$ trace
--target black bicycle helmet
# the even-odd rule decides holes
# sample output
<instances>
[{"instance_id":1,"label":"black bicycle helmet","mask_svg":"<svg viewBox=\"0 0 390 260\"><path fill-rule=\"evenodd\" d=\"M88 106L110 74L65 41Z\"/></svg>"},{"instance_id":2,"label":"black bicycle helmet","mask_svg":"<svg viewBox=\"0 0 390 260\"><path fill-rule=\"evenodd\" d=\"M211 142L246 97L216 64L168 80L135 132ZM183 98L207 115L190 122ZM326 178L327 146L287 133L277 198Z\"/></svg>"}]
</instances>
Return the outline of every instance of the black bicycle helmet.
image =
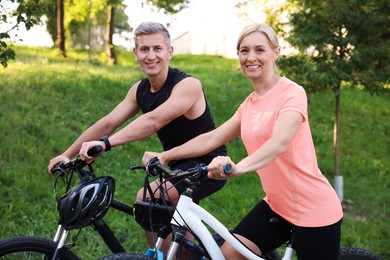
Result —
<instances>
[{"instance_id":1,"label":"black bicycle helmet","mask_svg":"<svg viewBox=\"0 0 390 260\"><path fill-rule=\"evenodd\" d=\"M104 176L82 183L81 183L71 189L58 200L57 207L59 211L61 225L67 230L81 228L89 225L95 221L102 218L107 213L113 198L115 187L115 180L109 176Z\"/></svg>"}]
</instances>

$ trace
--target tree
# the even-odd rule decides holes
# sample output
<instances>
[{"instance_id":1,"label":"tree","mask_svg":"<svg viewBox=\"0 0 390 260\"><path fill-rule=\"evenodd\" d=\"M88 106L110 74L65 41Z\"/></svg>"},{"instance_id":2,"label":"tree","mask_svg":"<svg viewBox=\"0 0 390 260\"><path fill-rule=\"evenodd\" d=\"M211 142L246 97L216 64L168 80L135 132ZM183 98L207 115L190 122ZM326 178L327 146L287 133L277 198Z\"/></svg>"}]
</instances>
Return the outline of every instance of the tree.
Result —
<instances>
[{"instance_id":1,"label":"tree","mask_svg":"<svg viewBox=\"0 0 390 260\"><path fill-rule=\"evenodd\" d=\"M56 39L56 44L55 44L57 49L62 56L66 57L65 42L65 36L64 17L64 13L65 15L64 8L64 0L57 0L56 3L57 30Z\"/></svg>"},{"instance_id":2,"label":"tree","mask_svg":"<svg viewBox=\"0 0 390 260\"><path fill-rule=\"evenodd\" d=\"M165 10L163 11L167 14L173 14L177 13L187 7L187 4L191 1L189 0L146 0L146 2L156 7L160 10Z\"/></svg>"},{"instance_id":3,"label":"tree","mask_svg":"<svg viewBox=\"0 0 390 260\"><path fill-rule=\"evenodd\" d=\"M117 64L117 60L114 47L113 40L114 27L115 15L115 7L112 5L111 4L108 8L107 22L106 37L106 54L113 64Z\"/></svg>"},{"instance_id":4,"label":"tree","mask_svg":"<svg viewBox=\"0 0 390 260\"><path fill-rule=\"evenodd\" d=\"M113 37L115 26L115 14L116 6L121 4L118 0L108 0L108 11L107 15L106 32L105 41L106 39L106 53L109 59L113 64L117 64L117 59L113 42Z\"/></svg>"},{"instance_id":5,"label":"tree","mask_svg":"<svg viewBox=\"0 0 390 260\"><path fill-rule=\"evenodd\" d=\"M105 35L106 43L106 53L110 61L114 64L118 63L117 62L113 40L113 36L115 25L114 27L115 19L115 12L116 8L120 3L116 0L108 0L108 11L106 27L106 37ZM148 0L146 1L161 10L165 10L165 13L172 14L176 13L180 11L187 6L188 0L172 0L168 1L164 0Z\"/></svg>"},{"instance_id":6,"label":"tree","mask_svg":"<svg viewBox=\"0 0 390 260\"><path fill-rule=\"evenodd\" d=\"M16 10L9 11L7 7L15 4L15 0L6 0L2 2L0 0L0 23L2 29L0 31L0 62L4 69L6 68L9 60L14 59L16 54L9 43L10 36L10 32L14 30L18 30L19 27L23 25L25 26L26 30L30 30L31 27L40 22L40 17L48 7L44 4L43 4L38 1L29 1L19 0L16 2L17 6ZM16 17L16 21L9 21L9 17ZM5 24L10 25L9 29L4 29L6 28Z\"/></svg>"},{"instance_id":7,"label":"tree","mask_svg":"<svg viewBox=\"0 0 390 260\"><path fill-rule=\"evenodd\" d=\"M7 60L15 58L15 54L12 49L7 44L6 40L10 38L9 33L11 30L17 28L20 24L24 23L27 30L34 24L38 24L41 16L46 15L48 19L47 24L47 29L51 36L60 54L66 57L66 42L76 43L81 32L89 30L91 24L96 25L106 25L106 33L105 37L106 47L106 52L113 63L116 63L116 58L114 46L112 41L118 20L114 17L118 17L123 20L124 14L121 0L94 0L91 6L89 1L61 0L56 0L54 6L52 0L5 0L13 3L17 1L19 4L18 10L12 15L17 17L17 24L10 30L4 32L0 31L0 62L5 68L7 65ZM147 0L147 3L168 14L174 14L186 7L190 0L173 0L169 1L163 0ZM0 24L7 23L7 15L1 15L0 20ZM3 8L0 0L0 10L4 9ZM102 15L103 9L107 11ZM116 15L119 9L120 11L119 15Z\"/></svg>"},{"instance_id":8,"label":"tree","mask_svg":"<svg viewBox=\"0 0 390 260\"><path fill-rule=\"evenodd\" d=\"M283 34L289 43L300 51L300 55L289 57L285 62L280 64L283 71L296 75L296 80L301 83L310 91L318 91L332 88L336 101L334 135L334 153L335 185L342 202L342 190L338 190L342 184L342 179L339 172L339 150L340 94L341 84L348 83L352 86L361 86L371 93L383 93L388 91L390 71L390 54L388 50L390 35L390 22L389 18L390 2L386 0L361 1L357 0L342 1L332 0L321 1L313 0L287 0L283 10L289 10L290 14L289 22L278 26L278 28L284 30Z\"/></svg>"}]
</instances>

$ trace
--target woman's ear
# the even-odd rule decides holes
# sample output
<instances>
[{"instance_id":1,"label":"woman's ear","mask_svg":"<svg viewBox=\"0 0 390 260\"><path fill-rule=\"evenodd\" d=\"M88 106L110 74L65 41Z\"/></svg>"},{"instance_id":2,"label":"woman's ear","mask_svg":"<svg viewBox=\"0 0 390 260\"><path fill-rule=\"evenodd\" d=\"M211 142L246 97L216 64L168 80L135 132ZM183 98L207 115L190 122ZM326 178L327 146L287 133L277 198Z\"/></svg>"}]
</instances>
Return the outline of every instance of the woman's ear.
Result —
<instances>
[{"instance_id":1,"label":"woman's ear","mask_svg":"<svg viewBox=\"0 0 390 260\"><path fill-rule=\"evenodd\" d=\"M277 47L274 51L274 61L277 61L279 59L280 55L280 47Z\"/></svg>"}]
</instances>

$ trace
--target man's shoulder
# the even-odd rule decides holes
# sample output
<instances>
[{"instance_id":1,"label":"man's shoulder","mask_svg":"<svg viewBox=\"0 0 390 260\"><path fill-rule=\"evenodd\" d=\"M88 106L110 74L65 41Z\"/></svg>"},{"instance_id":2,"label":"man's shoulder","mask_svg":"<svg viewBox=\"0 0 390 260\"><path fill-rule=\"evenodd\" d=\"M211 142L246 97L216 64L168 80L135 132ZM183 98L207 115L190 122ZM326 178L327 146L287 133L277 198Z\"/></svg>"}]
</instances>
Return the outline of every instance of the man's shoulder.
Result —
<instances>
[{"instance_id":1,"label":"man's shoulder","mask_svg":"<svg viewBox=\"0 0 390 260\"><path fill-rule=\"evenodd\" d=\"M171 68L170 66L169 70L169 74L173 75L177 77L184 78L188 77L192 77L193 76L188 73L177 68Z\"/></svg>"},{"instance_id":2,"label":"man's shoulder","mask_svg":"<svg viewBox=\"0 0 390 260\"><path fill-rule=\"evenodd\" d=\"M174 68L170 68L170 70L168 78L168 83L169 81L171 85L172 83L172 87L180 86L184 86L189 87L187 86L198 87L202 87L201 84L200 80L194 77L187 73L180 70L181 69Z\"/></svg>"}]
</instances>

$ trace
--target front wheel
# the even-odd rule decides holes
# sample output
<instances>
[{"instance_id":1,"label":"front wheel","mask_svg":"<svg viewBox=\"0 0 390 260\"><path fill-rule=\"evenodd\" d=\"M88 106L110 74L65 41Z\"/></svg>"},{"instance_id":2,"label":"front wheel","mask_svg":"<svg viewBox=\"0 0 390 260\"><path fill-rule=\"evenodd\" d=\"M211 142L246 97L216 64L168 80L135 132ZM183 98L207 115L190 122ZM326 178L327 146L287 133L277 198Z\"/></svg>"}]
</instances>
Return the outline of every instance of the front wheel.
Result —
<instances>
[{"instance_id":1,"label":"front wheel","mask_svg":"<svg viewBox=\"0 0 390 260\"><path fill-rule=\"evenodd\" d=\"M382 258L367 250L358 248L341 248L339 253L339 257L338 260L382 260Z\"/></svg>"},{"instance_id":2,"label":"front wheel","mask_svg":"<svg viewBox=\"0 0 390 260\"><path fill-rule=\"evenodd\" d=\"M50 240L42 238L34 237L15 237L0 241L0 259L16 259L20 260L27 259L51 259L56 248L56 243ZM59 258L67 260L76 260L80 259L69 250L64 248L64 250Z\"/></svg>"}]
</instances>

